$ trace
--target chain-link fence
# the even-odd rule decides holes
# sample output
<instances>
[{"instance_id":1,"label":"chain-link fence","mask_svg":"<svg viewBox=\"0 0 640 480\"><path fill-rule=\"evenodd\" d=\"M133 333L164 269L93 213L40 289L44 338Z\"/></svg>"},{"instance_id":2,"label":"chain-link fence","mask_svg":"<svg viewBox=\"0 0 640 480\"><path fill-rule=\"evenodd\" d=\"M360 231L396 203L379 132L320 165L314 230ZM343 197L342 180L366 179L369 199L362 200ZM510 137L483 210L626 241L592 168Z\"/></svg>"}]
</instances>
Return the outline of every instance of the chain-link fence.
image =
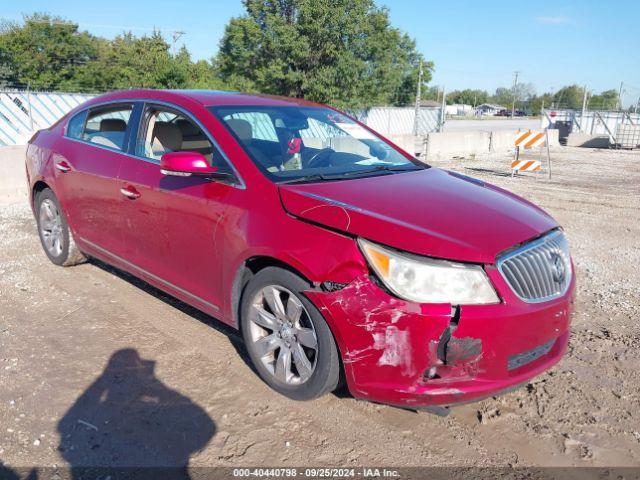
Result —
<instances>
[{"instance_id":1,"label":"chain-link fence","mask_svg":"<svg viewBox=\"0 0 640 480\"><path fill-rule=\"evenodd\" d=\"M619 146L623 148L636 148L638 144L631 145L635 140L635 133L640 124L640 113L633 113L626 111L585 111L549 109L543 111L542 128L555 128L559 130L561 141L572 133L581 133L595 136L600 135L609 137L610 143L614 146Z\"/></svg>"},{"instance_id":2,"label":"chain-link fence","mask_svg":"<svg viewBox=\"0 0 640 480\"><path fill-rule=\"evenodd\" d=\"M31 92L27 90L0 90L0 146L20 144L25 144L34 132L50 126L72 109L96 95L84 93L39 92ZM440 123L440 108L421 108L417 111L412 107L374 107L369 109L350 112L358 119L373 129L385 135L411 135L415 130L419 136L439 130ZM414 131L414 123L418 124Z\"/></svg>"}]
</instances>

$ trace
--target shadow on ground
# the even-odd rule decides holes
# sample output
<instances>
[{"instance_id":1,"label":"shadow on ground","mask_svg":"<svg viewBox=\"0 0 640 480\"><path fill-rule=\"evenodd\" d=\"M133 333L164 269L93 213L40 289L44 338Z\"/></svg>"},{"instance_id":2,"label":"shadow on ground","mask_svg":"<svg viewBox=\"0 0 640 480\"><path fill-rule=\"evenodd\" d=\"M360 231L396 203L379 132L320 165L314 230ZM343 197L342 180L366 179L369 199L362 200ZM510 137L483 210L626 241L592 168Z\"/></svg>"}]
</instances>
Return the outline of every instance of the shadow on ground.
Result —
<instances>
[{"instance_id":1,"label":"shadow on ground","mask_svg":"<svg viewBox=\"0 0 640 480\"><path fill-rule=\"evenodd\" d=\"M489 168L471 167L465 167L465 170L468 170L473 172L490 174L495 176L504 177L511 177L511 173L498 170L488 169Z\"/></svg>"},{"instance_id":2,"label":"shadow on ground","mask_svg":"<svg viewBox=\"0 0 640 480\"><path fill-rule=\"evenodd\" d=\"M239 355L248 366L253 369L252 365L243 343L242 337L238 331L219 320L191 306L153 286L143 280L113 266L96 259L92 258L88 261L93 265L123 280L176 309L207 325L226 336Z\"/></svg>"},{"instance_id":3,"label":"shadow on ground","mask_svg":"<svg viewBox=\"0 0 640 480\"><path fill-rule=\"evenodd\" d=\"M238 355L257 377L258 374L251 361L247 352L240 332L217 319L195 308L151 285L143 280L104 262L97 259L92 258L88 261L93 265L105 271L114 275L169 305L226 335L229 341L236 351ZM339 398L353 398L347 387L343 379L339 388L332 393Z\"/></svg>"},{"instance_id":4,"label":"shadow on ground","mask_svg":"<svg viewBox=\"0 0 640 480\"><path fill-rule=\"evenodd\" d=\"M187 470L190 456L204 447L216 433L216 425L204 409L179 392L168 387L155 377L155 361L141 358L135 349L123 349L113 353L102 373L74 403L59 422L57 427L60 437L59 451L70 467L73 479L103 477L106 469L123 469L121 477L136 476L140 473L156 478L170 469L172 478L189 478Z\"/></svg>"}]
</instances>

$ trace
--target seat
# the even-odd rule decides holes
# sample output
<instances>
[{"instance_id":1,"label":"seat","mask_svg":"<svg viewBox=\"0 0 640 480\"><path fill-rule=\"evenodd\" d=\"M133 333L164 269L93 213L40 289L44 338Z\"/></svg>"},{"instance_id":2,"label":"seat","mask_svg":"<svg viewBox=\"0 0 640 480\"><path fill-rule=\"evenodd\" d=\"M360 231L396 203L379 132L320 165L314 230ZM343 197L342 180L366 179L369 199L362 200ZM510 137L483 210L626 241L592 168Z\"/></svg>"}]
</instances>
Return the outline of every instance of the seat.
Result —
<instances>
[{"instance_id":1,"label":"seat","mask_svg":"<svg viewBox=\"0 0 640 480\"><path fill-rule=\"evenodd\" d=\"M183 137L180 128L175 124L167 122L156 122L153 129L151 145L151 150L154 157L159 158L165 153L183 150L182 149Z\"/></svg>"},{"instance_id":2,"label":"seat","mask_svg":"<svg viewBox=\"0 0 640 480\"><path fill-rule=\"evenodd\" d=\"M226 120L226 123L230 129L234 132L241 142L253 157L257 161L266 169L275 168L272 161L269 156L264 153L256 144L255 140L253 137L253 130L251 124L246 120L233 118Z\"/></svg>"},{"instance_id":3,"label":"seat","mask_svg":"<svg viewBox=\"0 0 640 480\"><path fill-rule=\"evenodd\" d=\"M124 138L127 125L123 119L113 118L105 118L100 121L99 131L92 134L88 137L90 142L116 149L123 149Z\"/></svg>"},{"instance_id":4,"label":"seat","mask_svg":"<svg viewBox=\"0 0 640 480\"><path fill-rule=\"evenodd\" d=\"M191 121L184 119L179 119L174 122L179 128L182 134L183 139L182 144L182 150L197 151L205 155L211 153L212 147L211 143L199 127Z\"/></svg>"},{"instance_id":5,"label":"seat","mask_svg":"<svg viewBox=\"0 0 640 480\"><path fill-rule=\"evenodd\" d=\"M100 132L126 132L126 123L123 119L111 118L106 118L101 120L100 125Z\"/></svg>"}]
</instances>

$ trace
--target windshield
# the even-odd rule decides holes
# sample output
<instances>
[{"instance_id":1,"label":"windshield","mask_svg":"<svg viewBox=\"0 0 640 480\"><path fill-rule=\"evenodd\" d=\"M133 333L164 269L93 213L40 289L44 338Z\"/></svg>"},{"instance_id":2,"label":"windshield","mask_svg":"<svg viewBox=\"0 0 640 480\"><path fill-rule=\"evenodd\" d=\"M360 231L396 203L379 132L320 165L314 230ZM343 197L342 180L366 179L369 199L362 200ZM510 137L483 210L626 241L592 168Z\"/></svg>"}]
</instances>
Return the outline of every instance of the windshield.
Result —
<instances>
[{"instance_id":1,"label":"windshield","mask_svg":"<svg viewBox=\"0 0 640 480\"><path fill-rule=\"evenodd\" d=\"M394 172L423 169L427 167L406 157L366 129L343 114L327 108L309 107L279 107L227 106L209 108L226 125L260 169L270 178L277 182L296 182L329 180L371 175L379 175Z\"/></svg>"}]
</instances>

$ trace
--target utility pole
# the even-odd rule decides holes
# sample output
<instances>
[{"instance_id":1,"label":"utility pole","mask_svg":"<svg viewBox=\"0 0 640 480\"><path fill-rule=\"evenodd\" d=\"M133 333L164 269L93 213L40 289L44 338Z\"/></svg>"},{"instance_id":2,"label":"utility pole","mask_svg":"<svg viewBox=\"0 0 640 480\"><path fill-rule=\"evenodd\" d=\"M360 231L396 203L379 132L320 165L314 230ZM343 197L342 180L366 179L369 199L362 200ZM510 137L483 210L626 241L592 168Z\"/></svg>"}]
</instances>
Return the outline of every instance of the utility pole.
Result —
<instances>
[{"instance_id":1,"label":"utility pole","mask_svg":"<svg viewBox=\"0 0 640 480\"><path fill-rule=\"evenodd\" d=\"M581 115L580 128L581 132L583 132L585 123L585 117L587 101L587 91L586 84L583 88L584 92L583 93L583 98Z\"/></svg>"},{"instance_id":2,"label":"utility pole","mask_svg":"<svg viewBox=\"0 0 640 480\"><path fill-rule=\"evenodd\" d=\"M415 137L418 133L418 122L420 113L421 99L421 86L423 73L422 66L422 59L420 59L419 65L418 80L416 93L415 106L414 121L413 130L413 134Z\"/></svg>"},{"instance_id":3,"label":"utility pole","mask_svg":"<svg viewBox=\"0 0 640 480\"><path fill-rule=\"evenodd\" d=\"M173 32L172 33L172 41L173 39L172 50L174 57L176 53L176 44L178 40L179 39L184 35L187 33L183 31L175 31Z\"/></svg>"},{"instance_id":4,"label":"utility pole","mask_svg":"<svg viewBox=\"0 0 640 480\"><path fill-rule=\"evenodd\" d=\"M515 114L515 112L516 90L518 78L520 72L515 70L514 75L514 80L512 92L513 96L512 106L511 113L511 118L514 118Z\"/></svg>"},{"instance_id":5,"label":"utility pole","mask_svg":"<svg viewBox=\"0 0 640 480\"><path fill-rule=\"evenodd\" d=\"M30 131L34 131L34 125L32 112L31 103L31 92L30 81L27 85L27 96L28 112L30 124Z\"/></svg>"},{"instance_id":6,"label":"utility pole","mask_svg":"<svg viewBox=\"0 0 640 480\"><path fill-rule=\"evenodd\" d=\"M622 110L622 104L623 86L623 82L621 82L619 91L618 100L618 110Z\"/></svg>"},{"instance_id":7,"label":"utility pole","mask_svg":"<svg viewBox=\"0 0 640 480\"><path fill-rule=\"evenodd\" d=\"M446 106L445 102L446 96L446 90L444 86L442 88L442 99L440 116L440 120L439 131L442 132L444 127L445 119L445 110Z\"/></svg>"}]
</instances>

